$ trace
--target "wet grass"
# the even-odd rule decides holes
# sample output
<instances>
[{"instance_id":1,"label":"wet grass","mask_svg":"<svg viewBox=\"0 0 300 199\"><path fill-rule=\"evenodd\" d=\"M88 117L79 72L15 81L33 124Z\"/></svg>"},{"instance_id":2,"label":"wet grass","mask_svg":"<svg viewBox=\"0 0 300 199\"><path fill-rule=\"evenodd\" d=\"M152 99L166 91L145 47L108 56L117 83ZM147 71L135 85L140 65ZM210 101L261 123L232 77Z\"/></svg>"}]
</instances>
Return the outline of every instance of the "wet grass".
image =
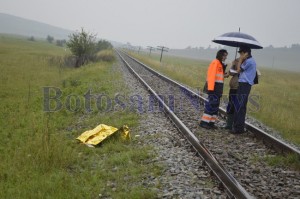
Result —
<instances>
[{"instance_id":1,"label":"wet grass","mask_svg":"<svg viewBox=\"0 0 300 199\"><path fill-rule=\"evenodd\" d=\"M288 165L289 168L292 168L298 171L300 171L300 161L299 156L290 154L286 155L284 155L268 156L263 158L263 160L267 162L270 165L275 167L277 166L286 167Z\"/></svg>"},{"instance_id":2,"label":"wet grass","mask_svg":"<svg viewBox=\"0 0 300 199\"><path fill-rule=\"evenodd\" d=\"M141 147L134 138L130 143L119 140L108 141L95 148L90 148L74 139L83 132L93 128L101 123L117 127L127 124L133 130L138 124L138 114L126 110L114 111L115 104L106 102L97 106L95 97L91 101L90 111L87 111L85 94L89 91L93 95L105 95L109 99L113 99L116 92L128 92L124 85L120 71L113 70L113 61L92 63L78 69L61 67L57 65L49 64L49 57L68 55L68 51L49 43L41 41L32 42L23 37L10 37L6 35L0 35L0 97L1 101L0 112L0 159L0 198L96 198L100 196L116 198L155 198L156 194L153 186L143 184L143 178L159 175L161 170L160 166L148 161L154 156L150 147ZM48 97L52 98L49 102L51 112L45 112L45 101ZM45 87L50 88L50 96L45 95ZM62 91L60 97L56 96L58 90ZM109 57L114 56L111 51ZM58 108L60 103L62 107Z\"/></svg>"}]
</instances>

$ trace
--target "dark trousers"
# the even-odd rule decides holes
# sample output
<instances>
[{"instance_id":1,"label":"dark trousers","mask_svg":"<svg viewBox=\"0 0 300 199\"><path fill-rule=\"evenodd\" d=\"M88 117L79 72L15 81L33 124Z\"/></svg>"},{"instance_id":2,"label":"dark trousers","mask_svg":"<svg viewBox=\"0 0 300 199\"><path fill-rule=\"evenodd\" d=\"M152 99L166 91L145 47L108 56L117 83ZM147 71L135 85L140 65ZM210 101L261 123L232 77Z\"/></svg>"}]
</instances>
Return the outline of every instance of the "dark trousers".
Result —
<instances>
[{"instance_id":1,"label":"dark trousers","mask_svg":"<svg viewBox=\"0 0 300 199\"><path fill-rule=\"evenodd\" d=\"M208 100L209 101L205 102L205 109L204 113L206 113L212 115L217 115L218 113L220 102L221 95L215 94L208 94Z\"/></svg>"},{"instance_id":2,"label":"dark trousers","mask_svg":"<svg viewBox=\"0 0 300 199\"><path fill-rule=\"evenodd\" d=\"M229 92L229 100L226 111L228 115L229 114L232 114L230 115L234 114L235 110L234 112L235 108L234 101L236 101L236 99L237 89L230 89Z\"/></svg>"},{"instance_id":3,"label":"dark trousers","mask_svg":"<svg viewBox=\"0 0 300 199\"><path fill-rule=\"evenodd\" d=\"M201 119L201 122L199 123L207 123L211 125L215 125L214 124L217 118L218 110L219 108L221 95L214 92L210 92L209 94L208 92L208 96L207 100L209 100L205 102L204 113Z\"/></svg>"},{"instance_id":4,"label":"dark trousers","mask_svg":"<svg viewBox=\"0 0 300 199\"><path fill-rule=\"evenodd\" d=\"M248 98L251 90L251 85L247 83L245 83L239 82L239 86L237 91L236 98L234 101L235 107L234 118L233 127L233 131L240 132L244 132L245 122L246 113L247 107Z\"/></svg>"}]
</instances>

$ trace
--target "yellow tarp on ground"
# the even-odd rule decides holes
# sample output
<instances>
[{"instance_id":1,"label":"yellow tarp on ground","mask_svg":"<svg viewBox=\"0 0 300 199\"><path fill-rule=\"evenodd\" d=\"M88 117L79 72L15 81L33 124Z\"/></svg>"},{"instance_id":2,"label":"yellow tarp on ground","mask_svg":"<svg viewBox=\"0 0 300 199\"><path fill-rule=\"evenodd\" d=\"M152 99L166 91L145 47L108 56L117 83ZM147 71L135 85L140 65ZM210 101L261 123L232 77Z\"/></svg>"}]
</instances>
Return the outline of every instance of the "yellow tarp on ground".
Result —
<instances>
[{"instance_id":1,"label":"yellow tarp on ground","mask_svg":"<svg viewBox=\"0 0 300 199\"><path fill-rule=\"evenodd\" d=\"M77 139L86 144L96 145L100 143L107 138L114 134L120 134L120 137L123 139L130 139L129 128L125 125L119 129L118 129L114 127L103 124L101 124L92 130L85 131L85 132L80 135Z\"/></svg>"}]
</instances>

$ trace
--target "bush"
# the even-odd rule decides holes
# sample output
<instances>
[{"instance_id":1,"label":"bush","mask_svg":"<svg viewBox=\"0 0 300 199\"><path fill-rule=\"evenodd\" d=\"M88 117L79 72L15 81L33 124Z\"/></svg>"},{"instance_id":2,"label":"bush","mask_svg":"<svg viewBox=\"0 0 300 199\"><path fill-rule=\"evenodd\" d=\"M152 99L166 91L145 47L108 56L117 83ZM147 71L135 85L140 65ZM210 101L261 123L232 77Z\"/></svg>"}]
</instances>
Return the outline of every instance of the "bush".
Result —
<instances>
[{"instance_id":1,"label":"bush","mask_svg":"<svg viewBox=\"0 0 300 199\"><path fill-rule=\"evenodd\" d=\"M54 39L55 38L49 35L47 37L47 41L50 43L52 43Z\"/></svg>"},{"instance_id":2,"label":"bush","mask_svg":"<svg viewBox=\"0 0 300 199\"><path fill-rule=\"evenodd\" d=\"M114 54L112 50L104 50L100 52L97 54L97 61L102 61L111 62L115 60L115 58Z\"/></svg>"},{"instance_id":3,"label":"bush","mask_svg":"<svg viewBox=\"0 0 300 199\"><path fill-rule=\"evenodd\" d=\"M66 67L74 67L76 63L76 59L77 60L75 56L70 55L68 56L63 56L65 57L58 56L54 56L49 58L48 61L49 65L53 66Z\"/></svg>"},{"instance_id":4,"label":"bush","mask_svg":"<svg viewBox=\"0 0 300 199\"><path fill-rule=\"evenodd\" d=\"M56 40L56 45L61 47L65 45L63 44L66 44L66 40Z\"/></svg>"},{"instance_id":5,"label":"bush","mask_svg":"<svg viewBox=\"0 0 300 199\"><path fill-rule=\"evenodd\" d=\"M69 36L70 40L67 43L67 47L71 50L72 54L76 57L76 62L75 67L79 67L89 62L89 61L95 54L95 35L92 34L84 31L83 27L81 30L81 32L78 32L74 33Z\"/></svg>"},{"instance_id":6,"label":"bush","mask_svg":"<svg viewBox=\"0 0 300 199\"><path fill-rule=\"evenodd\" d=\"M35 41L35 39L32 35L30 38L27 39L30 41Z\"/></svg>"},{"instance_id":7,"label":"bush","mask_svg":"<svg viewBox=\"0 0 300 199\"><path fill-rule=\"evenodd\" d=\"M111 43L105 40L100 40L96 45L96 51L98 52L104 50L112 49L113 47Z\"/></svg>"}]
</instances>

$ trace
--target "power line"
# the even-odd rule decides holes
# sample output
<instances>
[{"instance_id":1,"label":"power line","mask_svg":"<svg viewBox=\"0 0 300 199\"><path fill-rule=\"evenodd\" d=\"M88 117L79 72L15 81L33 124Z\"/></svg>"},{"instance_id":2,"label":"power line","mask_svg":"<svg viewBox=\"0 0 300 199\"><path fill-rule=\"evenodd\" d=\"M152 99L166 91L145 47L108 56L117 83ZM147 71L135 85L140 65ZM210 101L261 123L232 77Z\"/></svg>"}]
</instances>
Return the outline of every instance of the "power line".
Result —
<instances>
[{"instance_id":1,"label":"power line","mask_svg":"<svg viewBox=\"0 0 300 199\"><path fill-rule=\"evenodd\" d=\"M150 52L149 53L149 57L151 55L151 51L156 49L154 48L156 47L148 46L147 45L147 50L148 48Z\"/></svg>"},{"instance_id":2,"label":"power line","mask_svg":"<svg viewBox=\"0 0 300 199\"><path fill-rule=\"evenodd\" d=\"M164 46L157 46L157 49L160 50L161 50L161 54L160 61L160 63L162 59L162 55L164 51L168 52L169 48L168 48Z\"/></svg>"}]
</instances>

